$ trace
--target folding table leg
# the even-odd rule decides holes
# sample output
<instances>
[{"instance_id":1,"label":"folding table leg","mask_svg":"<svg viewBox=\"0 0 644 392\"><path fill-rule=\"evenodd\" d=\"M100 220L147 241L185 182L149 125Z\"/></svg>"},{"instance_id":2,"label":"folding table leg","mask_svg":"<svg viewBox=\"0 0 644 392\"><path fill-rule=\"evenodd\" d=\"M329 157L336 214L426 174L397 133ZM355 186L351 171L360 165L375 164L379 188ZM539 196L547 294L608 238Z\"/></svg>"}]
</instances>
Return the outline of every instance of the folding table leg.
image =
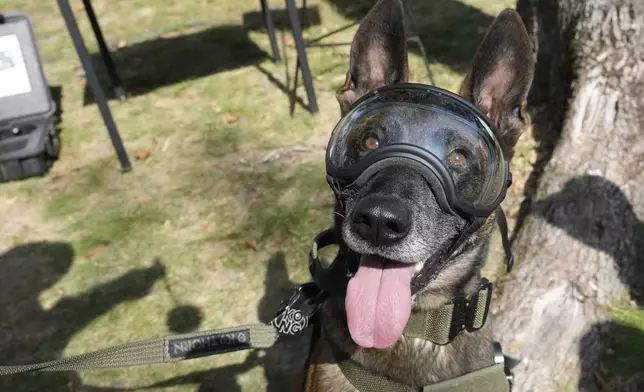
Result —
<instances>
[{"instance_id":1,"label":"folding table leg","mask_svg":"<svg viewBox=\"0 0 644 392\"><path fill-rule=\"evenodd\" d=\"M306 53L306 45L303 39L301 26L297 9L294 0L285 0L296 48L299 63L299 67L302 71L304 83L307 94L310 112L315 114L318 110L318 106L312 79Z\"/></svg>"},{"instance_id":2,"label":"folding table leg","mask_svg":"<svg viewBox=\"0 0 644 392\"><path fill-rule=\"evenodd\" d=\"M274 62L278 64L281 63L281 55L280 55L275 32L275 28L272 17L270 8L268 6L266 0L260 0L262 13L264 21L265 27L266 27L273 54Z\"/></svg>"},{"instance_id":3,"label":"folding table leg","mask_svg":"<svg viewBox=\"0 0 644 392\"><path fill-rule=\"evenodd\" d=\"M90 0L83 0L84 7L96 38L103 61L110 77L115 94L119 100L124 101L126 98L126 93L120 78L118 74L109 50L104 39L99 23L97 19Z\"/></svg>"},{"instance_id":4,"label":"folding table leg","mask_svg":"<svg viewBox=\"0 0 644 392\"><path fill-rule=\"evenodd\" d=\"M97 76L94 69L88 52L85 45L68 0L57 0L61 12L71 36L74 45L84 69L87 80L99 109L121 166L123 170L127 171L131 170L131 164L122 142L115 123L113 119L103 91L101 87Z\"/></svg>"}]
</instances>

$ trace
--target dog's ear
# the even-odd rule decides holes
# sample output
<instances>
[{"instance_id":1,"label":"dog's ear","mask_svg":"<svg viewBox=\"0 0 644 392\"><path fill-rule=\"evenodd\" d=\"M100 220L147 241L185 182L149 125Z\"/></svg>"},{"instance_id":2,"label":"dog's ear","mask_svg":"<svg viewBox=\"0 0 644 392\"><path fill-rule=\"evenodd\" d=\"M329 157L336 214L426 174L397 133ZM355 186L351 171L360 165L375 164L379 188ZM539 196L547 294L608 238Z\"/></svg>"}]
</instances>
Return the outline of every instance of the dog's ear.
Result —
<instances>
[{"instance_id":1,"label":"dog's ear","mask_svg":"<svg viewBox=\"0 0 644 392\"><path fill-rule=\"evenodd\" d=\"M510 158L514 147L522 133L529 125L529 117L526 112L526 98L532 82L535 66L535 59L530 38L525 26L517 12L511 9L505 9L497 17L488 30L474 58L472 67L461 86L460 94L474 103L486 113L496 126L509 150Z\"/></svg>"},{"instance_id":2,"label":"dog's ear","mask_svg":"<svg viewBox=\"0 0 644 392\"><path fill-rule=\"evenodd\" d=\"M408 80L408 68L406 39L403 22L403 10L401 0L379 0L366 15L354 37L351 48L350 57L350 66L345 83L335 94L340 105L342 114L346 112L353 102L374 89L390 84L404 82Z\"/></svg>"}]
</instances>

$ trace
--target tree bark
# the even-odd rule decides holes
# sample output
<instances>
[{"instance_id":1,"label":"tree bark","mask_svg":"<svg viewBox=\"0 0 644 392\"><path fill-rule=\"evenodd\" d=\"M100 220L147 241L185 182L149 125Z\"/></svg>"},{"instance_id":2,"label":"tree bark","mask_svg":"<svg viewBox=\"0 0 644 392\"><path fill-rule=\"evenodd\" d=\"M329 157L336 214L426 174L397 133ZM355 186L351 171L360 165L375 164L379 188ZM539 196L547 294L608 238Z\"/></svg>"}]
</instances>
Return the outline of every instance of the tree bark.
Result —
<instances>
[{"instance_id":1,"label":"tree bark","mask_svg":"<svg viewBox=\"0 0 644 392\"><path fill-rule=\"evenodd\" d=\"M496 337L502 344L505 354L520 362L512 369L515 375L515 391L592 390L597 386L597 370L613 327L607 316L611 305L627 294L641 305L644 281L644 85L644 0L519 0L517 7L534 39L537 61L537 69L529 103L536 109L533 132L540 144L537 165L526 187L526 200L518 218L514 247L518 266L505 280L493 311Z\"/></svg>"}]
</instances>

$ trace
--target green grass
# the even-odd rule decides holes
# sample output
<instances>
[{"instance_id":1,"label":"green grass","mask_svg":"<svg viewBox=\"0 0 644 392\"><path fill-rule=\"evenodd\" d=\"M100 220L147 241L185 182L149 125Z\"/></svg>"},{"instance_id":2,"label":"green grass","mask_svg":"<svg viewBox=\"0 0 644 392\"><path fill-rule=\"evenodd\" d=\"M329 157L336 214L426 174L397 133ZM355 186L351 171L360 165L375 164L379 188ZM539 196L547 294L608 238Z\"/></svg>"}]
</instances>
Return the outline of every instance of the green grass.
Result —
<instances>
[{"instance_id":1,"label":"green grass","mask_svg":"<svg viewBox=\"0 0 644 392\"><path fill-rule=\"evenodd\" d=\"M293 118L283 88L292 79L296 57L289 30L277 31L285 62L272 64L268 39L260 27L246 30L241 25L243 13L259 11L257 0L157 0L94 0L94 6L119 69L134 96L124 102L110 101L110 106L134 166L133 172L121 173L99 114L79 77L81 68L55 3L38 0L7 0L2 7L28 13L33 21L49 83L62 89L62 156L47 176L0 186L0 349L0 362L44 360L172 333L168 317L177 307L192 306L199 310L202 330L269 319L292 283L308 281L307 254L313 236L331 224L333 196L325 181L323 151L339 113L334 91L343 83L349 59L347 46L309 49L309 56L321 112L313 116L296 103ZM0 379L0 391L100 391L121 389L158 392L206 390L214 385L225 391L280 391L296 381L304 354L294 347L255 354L240 352L177 364L59 374L30 375ZM427 47L437 85L453 90L457 88L486 26L501 9L514 3L508 0L440 0L416 3L419 29ZM314 1L321 22L304 30L307 37L320 36L357 19L372 2ZM427 75L417 48L410 44L411 81L427 82ZM90 51L97 50L86 18L79 8L81 1L71 2ZM515 165L526 166L532 146L526 139ZM330 37L327 42L350 42L356 27ZM151 153L145 161L133 160L142 148ZM272 8L282 8L284 2L270 1ZM238 117L237 122L227 123L229 113ZM281 151L276 161L264 159ZM307 102L302 86L297 95ZM193 20L203 23L195 27L188 26ZM521 201L510 195L509 204Z\"/></svg>"},{"instance_id":2,"label":"green grass","mask_svg":"<svg viewBox=\"0 0 644 392\"><path fill-rule=\"evenodd\" d=\"M612 310L611 315L611 320L615 328L615 332L610 352L605 358L603 362L609 374L627 378L637 373L641 373L644 367L642 365L642 352L644 352L644 309L635 309L631 307L617 307Z\"/></svg>"}]
</instances>

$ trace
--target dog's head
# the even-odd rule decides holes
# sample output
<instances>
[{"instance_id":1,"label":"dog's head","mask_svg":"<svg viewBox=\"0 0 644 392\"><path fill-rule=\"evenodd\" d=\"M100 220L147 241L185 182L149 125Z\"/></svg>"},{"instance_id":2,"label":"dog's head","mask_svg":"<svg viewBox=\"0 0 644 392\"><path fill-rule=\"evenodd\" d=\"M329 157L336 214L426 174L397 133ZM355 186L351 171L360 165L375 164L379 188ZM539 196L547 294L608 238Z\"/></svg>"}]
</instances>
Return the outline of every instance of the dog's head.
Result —
<instances>
[{"instance_id":1,"label":"dog's head","mask_svg":"<svg viewBox=\"0 0 644 392\"><path fill-rule=\"evenodd\" d=\"M338 207L336 227L340 229L344 243L354 252L360 255L360 266L354 278L350 280L345 301L349 326L354 341L364 347L388 347L398 339L406 324L412 304L410 285L433 256L450 248L468 224L466 218L444 211L425 178L410 167L392 165L384 168L348 195ZM518 14L512 10L505 10L493 22L474 57L471 67L459 94L480 108L494 124L510 153L529 121L525 111L526 98L533 76L534 60L529 36ZM354 38L351 49L350 68L344 85L337 93L342 115L346 114L354 102L375 89L388 85L406 82L408 78L407 48L403 22L403 12L400 0L379 0L363 20ZM482 246L489 236L491 225L487 224L472 236L467 244L473 250L463 258L464 252L445 262L438 275L419 291L426 297L453 294L476 275L482 265L482 247L471 246L477 239ZM456 181L466 186L477 186L476 181L465 172ZM406 118L397 118L396 123L405 124ZM455 155L453 165L464 157ZM430 127L422 132L433 132Z\"/></svg>"}]
</instances>

